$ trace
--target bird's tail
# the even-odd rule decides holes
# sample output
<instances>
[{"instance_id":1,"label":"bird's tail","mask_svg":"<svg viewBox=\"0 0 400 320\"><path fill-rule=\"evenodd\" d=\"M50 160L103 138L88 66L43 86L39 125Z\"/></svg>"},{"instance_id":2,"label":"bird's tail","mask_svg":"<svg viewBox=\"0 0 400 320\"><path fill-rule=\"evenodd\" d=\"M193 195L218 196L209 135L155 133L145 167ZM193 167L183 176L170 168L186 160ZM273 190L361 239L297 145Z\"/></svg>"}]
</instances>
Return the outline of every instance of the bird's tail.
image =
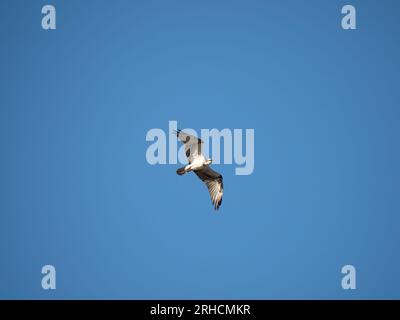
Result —
<instances>
[{"instance_id":1,"label":"bird's tail","mask_svg":"<svg viewBox=\"0 0 400 320\"><path fill-rule=\"evenodd\" d=\"M185 167L181 167L183 168L179 168L176 172L178 175L182 175L186 173Z\"/></svg>"}]
</instances>

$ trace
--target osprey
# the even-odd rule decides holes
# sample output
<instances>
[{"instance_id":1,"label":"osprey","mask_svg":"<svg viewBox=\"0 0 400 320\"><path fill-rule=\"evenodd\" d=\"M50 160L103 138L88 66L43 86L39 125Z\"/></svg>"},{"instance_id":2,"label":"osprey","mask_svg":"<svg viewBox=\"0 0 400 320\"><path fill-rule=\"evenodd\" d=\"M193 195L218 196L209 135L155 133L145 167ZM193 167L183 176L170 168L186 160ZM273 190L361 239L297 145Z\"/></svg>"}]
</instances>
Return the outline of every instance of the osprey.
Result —
<instances>
[{"instance_id":1,"label":"osprey","mask_svg":"<svg viewBox=\"0 0 400 320\"><path fill-rule=\"evenodd\" d=\"M175 131L178 139L184 143L186 156L187 156L189 164L184 167L180 168L176 171L178 175L182 175L188 172L193 171L207 186L215 210L218 210L222 202L223 192L223 179L222 175L208 167L212 163L212 159L206 159L202 152L203 141L197 137L187 134L180 130L177 131Z\"/></svg>"}]
</instances>

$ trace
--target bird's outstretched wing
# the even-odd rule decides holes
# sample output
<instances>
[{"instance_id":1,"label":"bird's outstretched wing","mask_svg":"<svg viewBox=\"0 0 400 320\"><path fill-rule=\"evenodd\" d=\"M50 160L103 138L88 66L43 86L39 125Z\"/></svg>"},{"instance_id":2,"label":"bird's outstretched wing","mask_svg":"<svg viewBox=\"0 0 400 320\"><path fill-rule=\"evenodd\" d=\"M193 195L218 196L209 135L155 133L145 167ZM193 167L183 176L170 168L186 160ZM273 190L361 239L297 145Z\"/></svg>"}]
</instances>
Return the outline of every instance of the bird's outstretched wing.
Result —
<instances>
[{"instance_id":1,"label":"bird's outstretched wing","mask_svg":"<svg viewBox=\"0 0 400 320\"><path fill-rule=\"evenodd\" d=\"M189 163L191 163L195 157L202 154L202 149L203 141L199 138L196 137L192 135L187 134L180 130L178 130L174 133L176 133L178 139L184 143L185 149L185 153L188 159Z\"/></svg>"},{"instance_id":2,"label":"bird's outstretched wing","mask_svg":"<svg viewBox=\"0 0 400 320\"><path fill-rule=\"evenodd\" d=\"M198 170L194 170L195 174L205 183L208 189L215 210L218 210L222 202L223 192L223 179L222 175L215 171L207 166Z\"/></svg>"}]
</instances>

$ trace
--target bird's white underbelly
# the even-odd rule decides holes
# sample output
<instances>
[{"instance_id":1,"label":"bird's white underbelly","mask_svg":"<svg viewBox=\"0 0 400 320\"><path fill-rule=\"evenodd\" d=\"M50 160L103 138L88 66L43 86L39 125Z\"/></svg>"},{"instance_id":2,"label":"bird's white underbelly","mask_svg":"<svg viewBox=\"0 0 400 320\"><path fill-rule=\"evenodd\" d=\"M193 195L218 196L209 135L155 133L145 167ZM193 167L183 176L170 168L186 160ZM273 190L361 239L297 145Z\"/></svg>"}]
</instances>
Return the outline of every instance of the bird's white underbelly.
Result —
<instances>
[{"instance_id":1,"label":"bird's white underbelly","mask_svg":"<svg viewBox=\"0 0 400 320\"><path fill-rule=\"evenodd\" d=\"M190 165L190 170L196 170L202 168L205 164L206 160L204 156L203 155L201 156L196 157Z\"/></svg>"}]
</instances>

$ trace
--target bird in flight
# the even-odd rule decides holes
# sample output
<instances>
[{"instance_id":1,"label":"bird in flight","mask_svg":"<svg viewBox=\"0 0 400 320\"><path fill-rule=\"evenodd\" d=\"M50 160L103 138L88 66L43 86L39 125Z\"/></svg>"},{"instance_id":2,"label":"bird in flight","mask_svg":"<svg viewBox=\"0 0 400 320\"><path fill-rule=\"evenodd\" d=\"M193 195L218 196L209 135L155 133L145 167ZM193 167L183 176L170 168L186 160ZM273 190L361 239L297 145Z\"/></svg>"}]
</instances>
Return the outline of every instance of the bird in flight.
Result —
<instances>
[{"instance_id":1,"label":"bird in flight","mask_svg":"<svg viewBox=\"0 0 400 320\"><path fill-rule=\"evenodd\" d=\"M215 210L218 210L222 202L223 192L223 178L221 174L211 169L209 165L212 163L212 159L206 159L202 152L203 141L197 137L187 134L180 130L175 131L178 139L184 143L186 156L187 156L189 164L184 167L180 168L176 171L178 175L182 175L188 172L192 171L206 184Z\"/></svg>"}]
</instances>

